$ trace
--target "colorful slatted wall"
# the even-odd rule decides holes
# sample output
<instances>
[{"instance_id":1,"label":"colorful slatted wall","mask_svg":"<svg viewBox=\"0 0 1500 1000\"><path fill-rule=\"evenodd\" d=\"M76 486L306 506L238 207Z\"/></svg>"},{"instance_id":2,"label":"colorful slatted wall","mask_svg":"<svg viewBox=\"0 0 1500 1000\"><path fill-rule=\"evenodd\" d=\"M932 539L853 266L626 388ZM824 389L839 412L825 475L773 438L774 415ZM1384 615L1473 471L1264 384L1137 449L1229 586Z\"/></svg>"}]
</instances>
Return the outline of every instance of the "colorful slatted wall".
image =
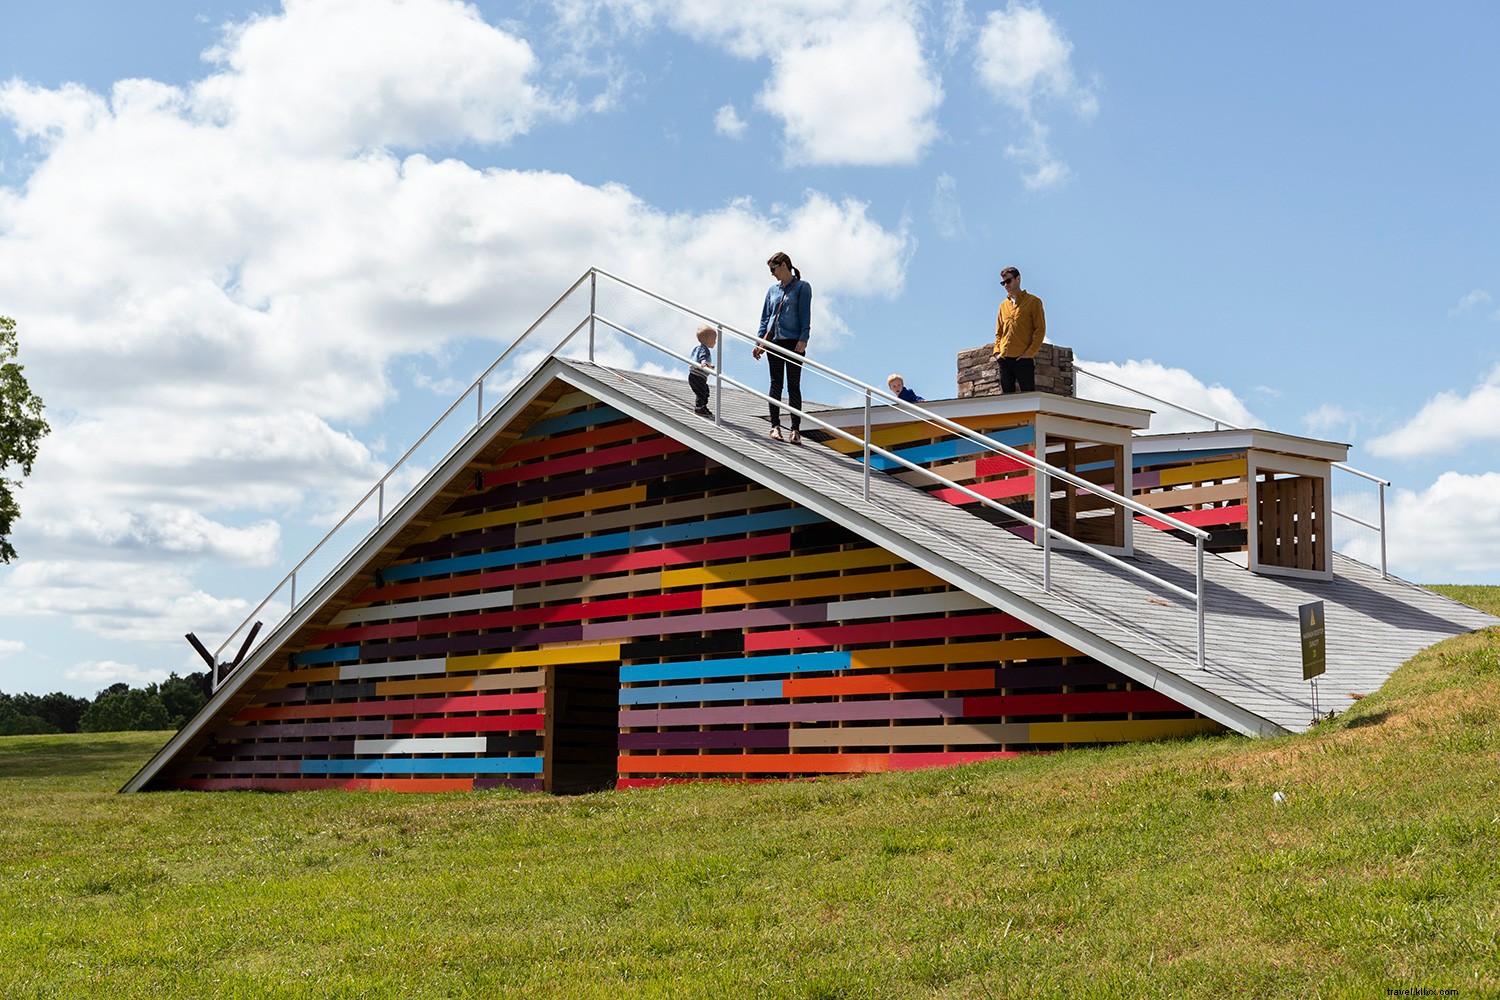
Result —
<instances>
[{"instance_id":1,"label":"colorful slatted wall","mask_svg":"<svg viewBox=\"0 0 1500 1000\"><path fill-rule=\"evenodd\" d=\"M1244 450L1201 449L1154 453L1139 453L1134 456L1134 479L1135 499L1175 518L1210 532L1207 548L1213 552L1243 551L1247 544L1247 519L1248 509L1247 458ZM1137 520L1149 528L1167 529L1166 523L1143 517Z\"/></svg>"},{"instance_id":2,"label":"colorful slatted wall","mask_svg":"<svg viewBox=\"0 0 1500 1000\"><path fill-rule=\"evenodd\" d=\"M627 787L691 778L758 779L916 768L1071 746L1216 731L1221 727L1045 636L606 405L575 393L559 401L457 500L280 669L266 673L254 698L163 783L180 787L286 789L329 787L425 790L514 787L563 791L615 783ZM974 482L1005 482L1008 473L969 459Z\"/></svg>"},{"instance_id":3,"label":"colorful slatted wall","mask_svg":"<svg viewBox=\"0 0 1500 1000\"><path fill-rule=\"evenodd\" d=\"M1036 481L1031 466L931 424L916 421L880 427L871 433L874 444L1022 514L1034 516ZM1119 547L1124 545L1124 523L1117 507L1064 481L1051 482L1052 525L1090 544ZM1122 480L1123 448L1115 444L1053 434L1046 435L1045 461L1112 490ZM977 516L1029 538L1034 529L984 505L962 491L935 484L931 478L882 456L873 456L872 467L927 491L948 503L968 508ZM1036 455L1038 436L1035 413L956 418L956 422L1027 454ZM859 452L861 447L823 433L814 435L830 447L847 455Z\"/></svg>"}]
</instances>

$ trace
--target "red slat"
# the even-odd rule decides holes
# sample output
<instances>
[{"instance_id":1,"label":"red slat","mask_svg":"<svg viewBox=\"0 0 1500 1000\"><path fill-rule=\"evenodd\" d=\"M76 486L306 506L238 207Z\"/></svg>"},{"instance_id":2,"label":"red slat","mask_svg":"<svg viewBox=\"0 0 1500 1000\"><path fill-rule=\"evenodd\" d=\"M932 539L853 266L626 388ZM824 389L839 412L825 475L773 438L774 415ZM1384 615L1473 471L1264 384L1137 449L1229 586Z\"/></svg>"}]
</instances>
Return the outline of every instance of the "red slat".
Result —
<instances>
[{"instance_id":1,"label":"red slat","mask_svg":"<svg viewBox=\"0 0 1500 1000\"><path fill-rule=\"evenodd\" d=\"M448 713L471 713L517 709L538 709L543 707L543 692L526 692L518 694L492 695L459 695L448 697L326 704L244 708L235 718L234 722L277 719L332 718L378 715L406 715Z\"/></svg>"},{"instance_id":2,"label":"red slat","mask_svg":"<svg viewBox=\"0 0 1500 1000\"><path fill-rule=\"evenodd\" d=\"M1031 626L1008 614L996 613L957 618L932 618L883 623L874 623L752 633L745 636L746 651L777 650L912 639L986 635L1031 631Z\"/></svg>"},{"instance_id":3,"label":"red slat","mask_svg":"<svg viewBox=\"0 0 1500 1000\"><path fill-rule=\"evenodd\" d=\"M483 474L482 487L486 488L624 462L642 458L661 456L686 451L685 446L669 438L661 437L655 439L529 464Z\"/></svg>"}]
</instances>

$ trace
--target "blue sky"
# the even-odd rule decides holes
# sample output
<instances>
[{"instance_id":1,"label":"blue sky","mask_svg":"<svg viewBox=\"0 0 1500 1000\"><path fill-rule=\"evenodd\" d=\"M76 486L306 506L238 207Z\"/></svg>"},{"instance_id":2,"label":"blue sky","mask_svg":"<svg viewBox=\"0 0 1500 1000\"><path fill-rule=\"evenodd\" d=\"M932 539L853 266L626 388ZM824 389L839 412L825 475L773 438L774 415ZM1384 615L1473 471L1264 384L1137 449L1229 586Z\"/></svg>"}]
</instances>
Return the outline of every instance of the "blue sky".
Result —
<instances>
[{"instance_id":1,"label":"blue sky","mask_svg":"<svg viewBox=\"0 0 1500 1000\"><path fill-rule=\"evenodd\" d=\"M748 327L755 324L769 253L785 249L815 288L813 354L874 382L896 368L926 397L952 395L956 352L991 338L1000 267L1014 263L1048 308L1049 337L1101 371L1244 423L1351 443L1351 463L1389 478L1392 570L1419 582L1500 582L1500 210L1489 108L1500 98L1500 7L1450 2L1420 12L1390 3L1222 5L813 0L755 7L727 0L563 0L465 4L442 0L306 0L133 5L19 0L0 10L0 311L19 321L24 364L55 428L22 495L18 562L0 570L0 690L80 693L197 669L185 630L217 644L321 532L531 319L592 264Z\"/></svg>"}]
</instances>

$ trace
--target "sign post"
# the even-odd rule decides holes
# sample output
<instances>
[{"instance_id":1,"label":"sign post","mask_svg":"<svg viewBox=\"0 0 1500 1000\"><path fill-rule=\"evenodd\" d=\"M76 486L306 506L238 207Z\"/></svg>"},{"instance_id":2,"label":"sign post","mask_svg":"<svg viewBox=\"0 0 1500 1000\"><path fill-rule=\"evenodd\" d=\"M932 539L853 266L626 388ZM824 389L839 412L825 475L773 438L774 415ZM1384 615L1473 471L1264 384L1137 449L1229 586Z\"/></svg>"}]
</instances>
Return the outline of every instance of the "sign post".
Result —
<instances>
[{"instance_id":1,"label":"sign post","mask_svg":"<svg viewBox=\"0 0 1500 1000\"><path fill-rule=\"evenodd\" d=\"M1324 602L1317 601L1299 606L1299 617L1303 674L1303 679L1310 682L1315 723L1319 714L1316 678L1326 671L1326 644Z\"/></svg>"}]
</instances>

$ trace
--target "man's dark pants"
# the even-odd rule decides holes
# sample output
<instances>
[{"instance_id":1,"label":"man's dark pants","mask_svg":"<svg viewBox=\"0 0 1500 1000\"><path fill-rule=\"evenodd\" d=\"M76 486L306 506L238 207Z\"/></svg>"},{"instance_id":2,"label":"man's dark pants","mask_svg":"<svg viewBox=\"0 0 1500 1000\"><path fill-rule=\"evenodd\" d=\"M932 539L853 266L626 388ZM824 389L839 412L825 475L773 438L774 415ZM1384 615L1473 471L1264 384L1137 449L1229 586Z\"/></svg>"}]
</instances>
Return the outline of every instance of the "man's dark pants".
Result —
<instances>
[{"instance_id":1,"label":"man's dark pants","mask_svg":"<svg viewBox=\"0 0 1500 1000\"><path fill-rule=\"evenodd\" d=\"M1009 358L1001 356L997 358L1002 394L1008 394L1016 392L1035 392L1035 363L1033 358Z\"/></svg>"}]
</instances>

